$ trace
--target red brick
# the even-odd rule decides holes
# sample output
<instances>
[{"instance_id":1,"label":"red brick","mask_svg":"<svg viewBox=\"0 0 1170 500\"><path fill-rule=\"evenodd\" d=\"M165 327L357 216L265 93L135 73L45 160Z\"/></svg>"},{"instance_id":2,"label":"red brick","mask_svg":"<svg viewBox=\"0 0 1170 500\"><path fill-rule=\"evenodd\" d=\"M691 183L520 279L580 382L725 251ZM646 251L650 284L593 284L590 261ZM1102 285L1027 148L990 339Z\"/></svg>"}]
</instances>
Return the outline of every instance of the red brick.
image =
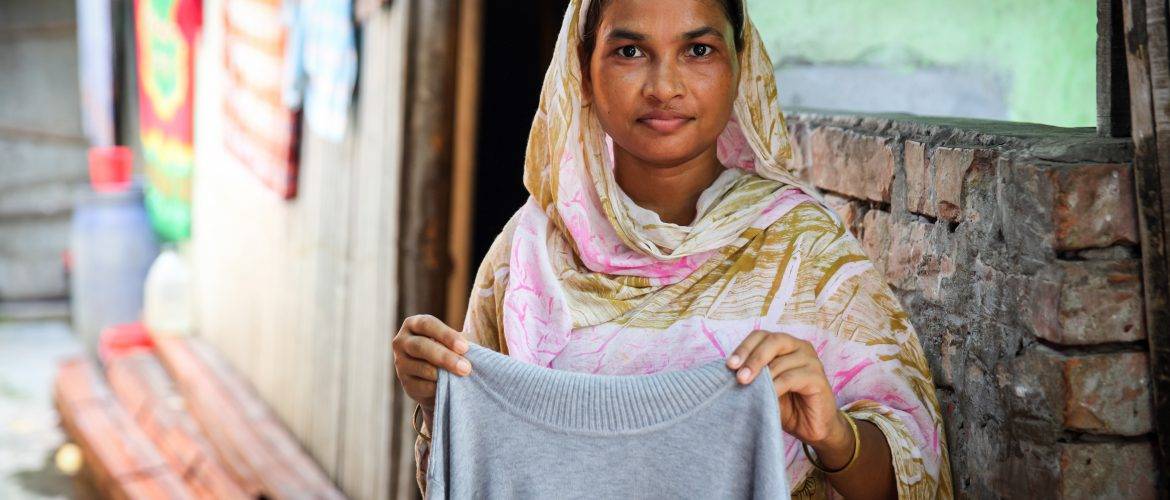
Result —
<instances>
[{"instance_id":1,"label":"red brick","mask_svg":"<svg viewBox=\"0 0 1170 500\"><path fill-rule=\"evenodd\" d=\"M835 127L821 127L812 132L811 178L814 184L824 189L857 198L889 203L895 164L893 147L890 139L866 135Z\"/></svg>"},{"instance_id":2,"label":"red brick","mask_svg":"<svg viewBox=\"0 0 1170 500\"><path fill-rule=\"evenodd\" d=\"M932 187L935 203L935 212L938 218L956 222L963 218L963 192L969 173L977 169L989 169L994 155L991 151L961 148L939 147L933 152L930 169L933 175Z\"/></svg>"},{"instance_id":3,"label":"red brick","mask_svg":"<svg viewBox=\"0 0 1170 500\"><path fill-rule=\"evenodd\" d=\"M856 236L858 236L858 225L861 215L861 207L859 203L853 200L828 193L825 196L826 205L840 216L845 227L851 231Z\"/></svg>"},{"instance_id":4,"label":"red brick","mask_svg":"<svg viewBox=\"0 0 1170 500\"><path fill-rule=\"evenodd\" d=\"M943 303L945 298L943 291L944 280L948 280L954 276L956 269L956 265L954 257L956 250L956 241L946 229L938 225L929 226L922 262L917 274L918 288L926 299L936 303Z\"/></svg>"},{"instance_id":5,"label":"red brick","mask_svg":"<svg viewBox=\"0 0 1170 500\"><path fill-rule=\"evenodd\" d=\"M1052 215L1055 234L1055 246L1057 250L1072 250L1105 247L1117 244L1136 244L1138 240L1135 198L1131 166L1126 164L1104 164L1100 165L1082 165L1053 169L1049 173L1054 189L1053 211Z\"/></svg>"},{"instance_id":6,"label":"red brick","mask_svg":"<svg viewBox=\"0 0 1170 500\"><path fill-rule=\"evenodd\" d=\"M923 264L928 244L927 235L933 224L911 220L907 220L901 217L893 216L891 220L890 231L890 243L885 270L886 279L890 285L903 290L918 290L918 275Z\"/></svg>"},{"instance_id":7,"label":"red brick","mask_svg":"<svg viewBox=\"0 0 1170 500\"><path fill-rule=\"evenodd\" d=\"M1148 359L1146 353L1118 353L1073 357L1063 360L1063 370L1067 389L1064 408L1064 426L1069 429L1098 434L1137 436L1148 432L1152 429L1148 368Z\"/></svg>"},{"instance_id":8,"label":"red brick","mask_svg":"<svg viewBox=\"0 0 1170 500\"><path fill-rule=\"evenodd\" d=\"M1066 443L1061 445L1060 458L1060 498L1071 499L1121 498L1130 499L1155 499L1157 472L1151 445L1147 443Z\"/></svg>"},{"instance_id":9,"label":"red brick","mask_svg":"<svg viewBox=\"0 0 1170 500\"><path fill-rule=\"evenodd\" d=\"M912 212L926 215L935 216L933 201L930 195L931 176L928 170L927 150L925 145L917 141L907 140L904 146L904 161L907 189L906 195L907 209Z\"/></svg>"},{"instance_id":10,"label":"red brick","mask_svg":"<svg viewBox=\"0 0 1170 500\"><path fill-rule=\"evenodd\" d=\"M890 231L891 215L887 212L879 210L870 210L863 216L861 241L864 251L873 262L876 269L884 276L886 272L886 266L891 235Z\"/></svg>"},{"instance_id":11,"label":"red brick","mask_svg":"<svg viewBox=\"0 0 1170 500\"><path fill-rule=\"evenodd\" d=\"M1063 363L1068 359L1055 351L1041 345L1037 345L1025 350L1022 355L1012 358L1008 363L999 365L1004 372L1000 378L1000 391L1011 413L1021 427L1030 424L1034 439L1043 441L1046 435L1055 435L1062 430L1064 404L1067 391L1063 373Z\"/></svg>"},{"instance_id":12,"label":"red brick","mask_svg":"<svg viewBox=\"0 0 1170 500\"><path fill-rule=\"evenodd\" d=\"M1140 277L1140 263L1135 260L1093 261L1059 262L1041 277L1031 292L1033 297L1031 325L1035 335L1051 342L1064 345L1088 345L1115 342L1131 342L1147 338L1144 327Z\"/></svg>"},{"instance_id":13,"label":"red brick","mask_svg":"<svg viewBox=\"0 0 1170 500\"><path fill-rule=\"evenodd\" d=\"M956 375L961 364L962 356L959 350L963 343L963 333L947 327L943 332L938 357L939 361L937 365L931 362L932 374L936 383L940 387L954 388Z\"/></svg>"},{"instance_id":14,"label":"red brick","mask_svg":"<svg viewBox=\"0 0 1170 500\"><path fill-rule=\"evenodd\" d=\"M788 122L790 146L793 154L792 164L792 168L797 177L806 182L811 184L809 162L811 158L809 134L807 125L794 120Z\"/></svg>"},{"instance_id":15,"label":"red brick","mask_svg":"<svg viewBox=\"0 0 1170 500\"><path fill-rule=\"evenodd\" d=\"M1136 260L1107 262L1085 262L1065 264L1065 285L1061 297L1060 310L1065 341L1091 343L1138 341L1146 338L1141 287L1140 262Z\"/></svg>"}]
</instances>

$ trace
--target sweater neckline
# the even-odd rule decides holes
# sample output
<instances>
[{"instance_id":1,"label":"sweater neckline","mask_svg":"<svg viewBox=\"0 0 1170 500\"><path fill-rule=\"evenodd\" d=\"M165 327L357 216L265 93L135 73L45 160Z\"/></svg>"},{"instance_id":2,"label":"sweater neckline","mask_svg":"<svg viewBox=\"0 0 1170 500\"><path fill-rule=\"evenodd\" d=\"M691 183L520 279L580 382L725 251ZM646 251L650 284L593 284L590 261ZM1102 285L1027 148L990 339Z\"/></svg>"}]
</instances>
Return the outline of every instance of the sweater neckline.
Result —
<instances>
[{"instance_id":1,"label":"sweater neckline","mask_svg":"<svg viewBox=\"0 0 1170 500\"><path fill-rule=\"evenodd\" d=\"M690 368L643 375L605 375L566 371L530 364L473 343L465 355L473 366L471 380L481 385L499 402L523 417L563 431L585 433L616 433L646 430L678 420L706 405L727 389L738 385L734 372L727 368L723 359L716 359Z\"/></svg>"}]
</instances>

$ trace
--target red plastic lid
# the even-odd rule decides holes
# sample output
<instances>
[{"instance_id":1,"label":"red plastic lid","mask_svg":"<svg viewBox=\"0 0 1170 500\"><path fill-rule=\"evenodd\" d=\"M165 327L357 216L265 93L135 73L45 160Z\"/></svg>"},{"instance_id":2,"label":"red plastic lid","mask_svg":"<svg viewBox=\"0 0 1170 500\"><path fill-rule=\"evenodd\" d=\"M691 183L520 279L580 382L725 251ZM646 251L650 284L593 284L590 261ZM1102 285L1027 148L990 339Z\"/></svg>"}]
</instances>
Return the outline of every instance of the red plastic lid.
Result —
<instances>
[{"instance_id":1,"label":"red plastic lid","mask_svg":"<svg viewBox=\"0 0 1170 500\"><path fill-rule=\"evenodd\" d=\"M125 146L90 147L88 155L91 185L96 192L118 192L126 190L131 185L131 179L133 158L131 150Z\"/></svg>"},{"instance_id":2,"label":"red plastic lid","mask_svg":"<svg viewBox=\"0 0 1170 500\"><path fill-rule=\"evenodd\" d=\"M98 344L98 353L103 363L107 363L112 359L128 354L144 350L151 350L155 346L147 330L141 322L132 323L113 325L102 330Z\"/></svg>"}]
</instances>

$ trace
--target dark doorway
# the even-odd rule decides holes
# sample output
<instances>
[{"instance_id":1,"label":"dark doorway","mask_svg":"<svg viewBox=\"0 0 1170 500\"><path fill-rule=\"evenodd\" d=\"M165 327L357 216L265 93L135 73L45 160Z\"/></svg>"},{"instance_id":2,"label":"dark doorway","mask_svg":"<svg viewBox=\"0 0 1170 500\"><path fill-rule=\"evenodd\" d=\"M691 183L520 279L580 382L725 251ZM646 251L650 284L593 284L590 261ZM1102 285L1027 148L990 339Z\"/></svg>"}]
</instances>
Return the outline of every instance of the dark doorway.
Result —
<instances>
[{"instance_id":1,"label":"dark doorway","mask_svg":"<svg viewBox=\"0 0 1170 500\"><path fill-rule=\"evenodd\" d=\"M526 200L528 195L522 183L523 165L528 136L539 98L540 91L567 5L567 0L484 1L478 128L473 224L472 276L496 236L510 217Z\"/></svg>"}]
</instances>

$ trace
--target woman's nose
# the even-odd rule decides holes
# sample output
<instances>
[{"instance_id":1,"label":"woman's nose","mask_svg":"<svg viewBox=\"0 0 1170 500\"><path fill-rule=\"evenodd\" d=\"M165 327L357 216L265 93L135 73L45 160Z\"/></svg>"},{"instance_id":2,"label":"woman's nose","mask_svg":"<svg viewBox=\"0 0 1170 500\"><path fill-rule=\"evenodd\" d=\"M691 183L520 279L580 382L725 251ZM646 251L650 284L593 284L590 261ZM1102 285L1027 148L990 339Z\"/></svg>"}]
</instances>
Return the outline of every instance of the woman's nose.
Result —
<instances>
[{"instance_id":1,"label":"woman's nose","mask_svg":"<svg viewBox=\"0 0 1170 500\"><path fill-rule=\"evenodd\" d=\"M672 62L660 62L651 70L643 90L643 95L648 98L653 98L665 103L677 97L681 97L685 92L685 87L682 83L677 65Z\"/></svg>"}]
</instances>

